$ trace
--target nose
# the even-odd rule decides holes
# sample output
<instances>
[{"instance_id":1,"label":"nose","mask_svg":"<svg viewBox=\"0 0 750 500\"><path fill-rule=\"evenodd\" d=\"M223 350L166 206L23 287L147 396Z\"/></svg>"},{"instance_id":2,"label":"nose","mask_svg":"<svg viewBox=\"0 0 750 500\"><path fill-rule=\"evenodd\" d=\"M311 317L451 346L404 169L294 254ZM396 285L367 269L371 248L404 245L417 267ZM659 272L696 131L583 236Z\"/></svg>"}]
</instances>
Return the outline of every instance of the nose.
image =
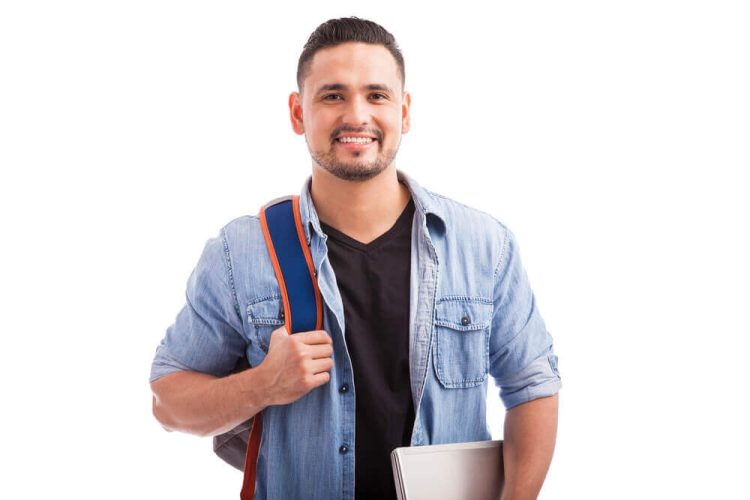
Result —
<instances>
[{"instance_id":1,"label":"nose","mask_svg":"<svg viewBox=\"0 0 750 500\"><path fill-rule=\"evenodd\" d=\"M369 109L369 104L366 99L356 94L347 101L344 110L344 114L342 117L342 122L354 125L365 125L369 123L370 116Z\"/></svg>"}]
</instances>

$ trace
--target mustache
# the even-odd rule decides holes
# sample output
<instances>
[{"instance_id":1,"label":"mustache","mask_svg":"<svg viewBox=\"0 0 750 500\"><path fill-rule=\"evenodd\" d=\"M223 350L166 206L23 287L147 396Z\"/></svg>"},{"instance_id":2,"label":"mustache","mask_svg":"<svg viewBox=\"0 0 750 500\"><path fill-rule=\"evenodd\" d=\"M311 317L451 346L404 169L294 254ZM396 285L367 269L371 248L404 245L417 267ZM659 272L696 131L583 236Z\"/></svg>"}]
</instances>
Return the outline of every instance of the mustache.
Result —
<instances>
[{"instance_id":1,"label":"mustache","mask_svg":"<svg viewBox=\"0 0 750 500\"><path fill-rule=\"evenodd\" d=\"M337 136L343 133L352 133L367 134L375 136L378 141L382 143L383 133L379 130L375 129L361 128L357 128L346 125L335 128L331 135L331 142L335 141Z\"/></svg>"}]
</instances>

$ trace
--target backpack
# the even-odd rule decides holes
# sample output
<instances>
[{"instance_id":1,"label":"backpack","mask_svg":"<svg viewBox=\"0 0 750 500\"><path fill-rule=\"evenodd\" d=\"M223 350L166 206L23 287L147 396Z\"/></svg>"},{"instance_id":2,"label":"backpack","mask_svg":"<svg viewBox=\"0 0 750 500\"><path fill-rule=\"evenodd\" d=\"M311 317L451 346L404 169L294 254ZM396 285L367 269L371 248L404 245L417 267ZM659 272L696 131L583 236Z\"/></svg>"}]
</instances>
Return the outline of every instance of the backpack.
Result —
<instances>
[{"instance_id":1,"label":"backpack","mask_svg":"<svg viewBox=\"0 0 750 500\"><path fill-rule=\"evenodd\" d=\"M282 295L286 330L291 334L322 329L322 299L318 286L311 254L306 242L299 206L299 196L289 196L274 200L261 208L259 216L262 230ZM242 500L251 500L254 494L257 460L262 430L262 411L229 431L213 437L213 451L227 463L245 472L240 496ZM243 357L237 362L232 374L250 368L247 358Z\"/></svg>"}]
</instances>

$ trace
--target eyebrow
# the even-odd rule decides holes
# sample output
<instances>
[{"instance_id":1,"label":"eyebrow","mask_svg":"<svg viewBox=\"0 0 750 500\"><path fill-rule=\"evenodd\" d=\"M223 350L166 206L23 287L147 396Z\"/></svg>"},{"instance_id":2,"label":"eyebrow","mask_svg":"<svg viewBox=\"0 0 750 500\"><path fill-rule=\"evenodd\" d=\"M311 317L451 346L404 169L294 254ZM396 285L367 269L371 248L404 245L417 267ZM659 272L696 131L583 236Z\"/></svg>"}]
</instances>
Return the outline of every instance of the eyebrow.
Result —
<instances>
[{"instance_id":1,"label":"eyebrow","mask_svg":"<svg viewBox=\"0 0 750 500\"><path fill-rule=\"evenodd\" d=\"M328 91L344 91L350 89L347 85L339 83L333 83L331 84L325 84L318 89L315 95L318 95L323 92ZM384 91L393 94L391 88L384 84L376 83L368 84L362 87L363 89L368 90L375 90Z\"/></svg>"}]
</instances>

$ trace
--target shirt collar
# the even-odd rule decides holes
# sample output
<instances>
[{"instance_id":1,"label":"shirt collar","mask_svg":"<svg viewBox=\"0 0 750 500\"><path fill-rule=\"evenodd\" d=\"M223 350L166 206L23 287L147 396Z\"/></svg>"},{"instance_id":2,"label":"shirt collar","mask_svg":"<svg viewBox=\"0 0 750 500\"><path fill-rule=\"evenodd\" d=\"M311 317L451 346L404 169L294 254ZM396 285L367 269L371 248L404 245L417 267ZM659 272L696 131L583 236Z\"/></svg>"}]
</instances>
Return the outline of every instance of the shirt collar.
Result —
<instances>
[{"instance_id":1,"label":"shirt collar","mask_svg":"<svg viewBox=\"0 0 750 500\"><path fill-rule=\"evenodd\" d=\"M434 202L433 194L419 185L414 179L406 175L403 171L397 170L397 176L399 181L404 183L410 191L415 204L416 209L421 213L423 219L426 219L428 215L435 215L444 225L446 224L445 217L441 206ZM302 220L307 222L305 226L306 235L309 242L310 236L310 227L319 236L323 238L326 237L320 226L320 222L311 197L310 188L313 176L309 176L303 185L300 196L300 209Z\"/></svg>"}]
</instances>

